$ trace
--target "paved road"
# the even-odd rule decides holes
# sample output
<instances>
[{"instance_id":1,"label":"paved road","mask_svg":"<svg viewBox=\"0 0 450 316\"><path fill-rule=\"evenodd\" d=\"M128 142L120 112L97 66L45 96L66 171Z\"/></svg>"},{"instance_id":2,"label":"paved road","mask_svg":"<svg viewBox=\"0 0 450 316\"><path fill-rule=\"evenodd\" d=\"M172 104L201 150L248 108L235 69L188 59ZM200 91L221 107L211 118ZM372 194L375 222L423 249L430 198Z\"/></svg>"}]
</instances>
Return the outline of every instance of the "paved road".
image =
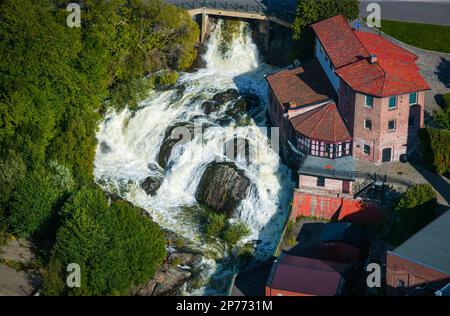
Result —
<instances>
[{"instance_id":1,"label":"paved road","mask_svg":"<svg viewBox=\"0 0 450 316\"><path fill-rule=\"evenodd\" d=\"M361 0L360 5L360 12L361 16L367 16L366 8L369 3L374 2L379 3L381 8L381 13L382 19L387 19L435 24L450 25L450 0L398 0L394 1L380 0ZM276 14L285 15L289 13L291 17L295 12L295 7L298 0L223 0L231 4L248 5L250 6L261 5L269 11ZM192 2L192 0L165 0L173 4L179 4L185 2ZM216 0L218 3L222 0Z\"/></svg>"}]
</instances>

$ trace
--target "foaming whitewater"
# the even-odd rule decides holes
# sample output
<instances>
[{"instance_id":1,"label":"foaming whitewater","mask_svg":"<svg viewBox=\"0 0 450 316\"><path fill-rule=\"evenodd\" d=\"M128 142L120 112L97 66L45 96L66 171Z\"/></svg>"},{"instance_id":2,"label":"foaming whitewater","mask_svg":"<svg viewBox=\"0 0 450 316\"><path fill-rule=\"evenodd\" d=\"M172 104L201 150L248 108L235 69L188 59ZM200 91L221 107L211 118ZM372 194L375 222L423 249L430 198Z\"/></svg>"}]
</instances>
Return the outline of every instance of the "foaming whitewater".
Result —
<instances>
[{"instance_id":1,"label":"foaming whitewater","mask_svg":"<svg viewBox=\"0 0 450 316\"><path fill-rule=\"evenodd\" d=\"M209 282L200 289L190 291L190 295L223 294L232 273L230 269L216 262L217 256L208 256L211 246L205 243L195 211L198 204L195 198L196 189L207 166L223 153L223 125L237 127L228 140L236 137L249 139L250 147L260 144L260 148L251 162L237 158L236 164L252 182L247 194L234 216L250 226L251 234L246 240L261 240L255 251L255 260L264 260L272 254L279 240L282 227L287 216L293 184L287 167L281 164L278 154L270 148L270 142L261 127L266 126L267 88L264 75L275 69L259 61L257 47L253 42L246 24L241 22L241 33L234 39L225 57L219 51L222 27L223 22L219 22L209 39L204 57L206 67L194 73L182 73L174 89L163 91L153 91L135 112L125 108L121 113L113 112L108 113L97 134L99 146L96 153L94 174L97 182L108 191L115 193L146 210L159 225L190 241L191 245L205 253L202 265L204 279L214 275L214 282ZM162 184L155 196L148 196L138 185L155 171L148 166L157 164L157 156L167 128L179 122L194 122L203 124L202 135L195 134L191 141L173 150L164 173ZM237 128L238 122L226 117L225 112L229 104L225 104L219 111L206 115L201 105L218 93L231 88L237 89L241 95L250 93L258 96L261 102L258 107L252 110L246 126ZM223 277L225 285L217 286L218 277ZM108 150L102 150L101 143L108 145ZM228 119L225 125L223 119Z\"/></svg>"}]
</instances>

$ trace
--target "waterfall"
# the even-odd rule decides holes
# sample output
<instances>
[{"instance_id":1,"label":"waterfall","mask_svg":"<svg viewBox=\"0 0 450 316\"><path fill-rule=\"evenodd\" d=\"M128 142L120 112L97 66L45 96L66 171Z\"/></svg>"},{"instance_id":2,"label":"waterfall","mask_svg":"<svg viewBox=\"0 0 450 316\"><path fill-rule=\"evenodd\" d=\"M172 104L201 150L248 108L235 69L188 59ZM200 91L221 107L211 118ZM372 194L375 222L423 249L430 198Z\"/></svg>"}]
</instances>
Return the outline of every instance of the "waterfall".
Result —
<instances>
[{"instance_id":1,"label":"waterfall","mask_svg":"<svg viewBox=\"0 0 450 316\"><path fill-rule=\"evenodd\" d=\"M249 226L251 233L247 240L261 240L255 251L255 259L263 260L273 253L289 210L289 203L293 187L288 168L281 164L278 154L269 148L269 141L260 128L266 126L267 85L263 75L276 70L259 60L257 47L252 40L248 25L241 22L241 31L233 40L225 56L218 51L224 23L220 20L211 34L203 57L207 66L193 73L182 73L175 88L163 91L152 91L135 112L127 109L119 113L112 111L107 114L97 133L98 144L94 165L95 179L104 189L114 193L145 209L160 226L178 234L200 249L207 251L209 246L205 243L195 213L196 200L195 193L202 175L208 165L224 150L218 136L223 126L236 127L235 136L247 138L251 144L262 144L262 148L251 162L236 161L237 165L252 182L247 196L241 203L235 216ZM147 195L139 184L154 172L153 166L157 164L157 156L168 127L180 122L192 122L196 120L203 124L203 137L194 136L192 140L173 150L162 178L162 184L154 196ZM202 104L218 93L229 89L237 89L240 94L252 94L258 96L260 103L251 113L244 127L236 128L240 125L233 119L226 120L226 111L230 104L226 103L218 110L205 116ZM213 258L204 256L205 277L215 274L215 280L220 269L228 278L230 273ZM187 294L223 294L223 289L213 292L210 285ZM108 150L102 150L102 143L107 144Z\"/></svg>"}]
</instances>

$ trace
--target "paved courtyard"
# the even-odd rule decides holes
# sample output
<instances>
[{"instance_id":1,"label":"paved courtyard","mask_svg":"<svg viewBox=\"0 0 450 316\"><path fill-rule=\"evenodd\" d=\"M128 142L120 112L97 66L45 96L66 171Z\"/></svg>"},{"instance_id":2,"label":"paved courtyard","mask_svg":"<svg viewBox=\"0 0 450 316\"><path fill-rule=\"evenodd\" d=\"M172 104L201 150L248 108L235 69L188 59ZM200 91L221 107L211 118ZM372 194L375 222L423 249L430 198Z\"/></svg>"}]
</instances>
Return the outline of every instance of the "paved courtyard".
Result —
<instances>
[{"instance_id":1,"label":"paved courtyard","mask_svg":"<svg viewBox=\"0 0 450 316\"><path fill-rule=\"evenodd\" d=\"M361 172L376 173L380 175L386 175L414 182L418 184L423 183L430 183L436 191L438 203L442 205L450 205L450 181L446 177L438 175L419 165L410 163L393 162L389 163L384 163L378 166L371 163L359 160L355 160L355 169Z\"/></svg>"}]
</instances>

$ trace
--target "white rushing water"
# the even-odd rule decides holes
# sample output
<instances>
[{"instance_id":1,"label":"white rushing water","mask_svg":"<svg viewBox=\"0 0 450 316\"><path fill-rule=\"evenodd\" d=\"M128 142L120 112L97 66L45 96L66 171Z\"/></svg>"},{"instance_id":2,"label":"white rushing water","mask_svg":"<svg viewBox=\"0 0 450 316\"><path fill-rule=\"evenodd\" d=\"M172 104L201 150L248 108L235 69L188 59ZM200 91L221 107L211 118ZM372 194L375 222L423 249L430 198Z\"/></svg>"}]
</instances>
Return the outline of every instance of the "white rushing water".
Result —
<instances>
[{"instance_id":1,"label":"white rushing water","mask_svg":"<svg viewBox=\"0 0 450 316\"><path fill-rule=\"evenodd\" d=\"M219 51L220 35L223 23L219 22L209 39L204 57L206 67L193 73L182 73L178 81L177 86L184 86L184 91L176 89L152 92L135 112L126 109L119 113L114 112L108 113L97 134L98 143L106 143L111 150L103 150L98 146L95 161L95 178L105 189L115 193L148 211L154 220L164 228L179 234L200 249L207 248L191 206L197 205L195 194L200 179L208 164L223 153L222 127L217 123L228 126L237 126L233 119L224 122L227 103L218 111L205 115L201 104L210 99L217 93L231 88L236 89L242 94L250 93L258 96L261 101L259 106L252 110L249 126L236 129L234 135L248 139L251 147L257 143L263 145L251 162L238 160L236 164L252 182L247 197L241 203L235 216L247 224L252 231L247 240L260 240L254 256L262 260L273 254L288 212L293 185L288 169L280 161L278 154L269 148L267 136L256 126L266 126L267 86L263 75L275 70L259 61L257 48L252 40L246 24L241 23L242 32L233 42L225 58ZM194 121L203 123L203 136L197 135L189 142L173 151L164 174L162 184L155 196L149 196L138 185L153 173L148 164L156 164L159 150L167 128L178 122ZM227 271L213 260L204 257L205 277L222 274L230 276L231 271ZM187 294L223 294L223 287L214 292L214 286L207 286ZM191 211L186 211L186 206L190 206Z\"/></svg>"}]
</instances>

